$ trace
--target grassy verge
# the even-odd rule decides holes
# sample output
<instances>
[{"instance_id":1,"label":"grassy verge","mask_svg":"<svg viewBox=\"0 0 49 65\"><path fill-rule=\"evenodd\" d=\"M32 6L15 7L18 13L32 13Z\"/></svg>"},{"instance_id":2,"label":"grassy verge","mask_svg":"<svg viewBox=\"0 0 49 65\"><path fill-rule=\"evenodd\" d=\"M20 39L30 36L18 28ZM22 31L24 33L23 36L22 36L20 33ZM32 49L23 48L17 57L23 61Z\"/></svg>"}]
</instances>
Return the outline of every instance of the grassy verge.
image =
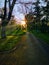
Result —
<instances>
[{"instance_id":1,"label":"grassy verge","mask_svg":"<svg viewBox=\"0 0 49 65\"><path fill-rule=\"evenodd\" d=\"M11 50L17 43L19 39L19 37L17 36L7 36L7 38L5 39L0 39L0 51L4 51Z\"/></svg>"},{"instance_id":2,"label":"grassy verge","mask_svg":"<svg viewBox=\"0 0 49 65\"><path fill-rule=\"evenodd\" d=\"M19 41L21 36L25 34L26 33L22 30L18 29L19 30L13 29L12 31L8 31L10 30L6 31L7 38L5 39L1 39L0 37L0 51L5 51L10 50L16 46L18 41Z\"/></svg>"},{"instance_id":3,"label":"grassy verge","mask_svg":"<svg viewBox=\"0 0 49 65\"><path fill-rule=\"evenodd\" d=\"M38 32L35 30L30 31L37 37L44 41L45 42L49 44L49 34L45 33Z\"/></svg>"}]
</instances>

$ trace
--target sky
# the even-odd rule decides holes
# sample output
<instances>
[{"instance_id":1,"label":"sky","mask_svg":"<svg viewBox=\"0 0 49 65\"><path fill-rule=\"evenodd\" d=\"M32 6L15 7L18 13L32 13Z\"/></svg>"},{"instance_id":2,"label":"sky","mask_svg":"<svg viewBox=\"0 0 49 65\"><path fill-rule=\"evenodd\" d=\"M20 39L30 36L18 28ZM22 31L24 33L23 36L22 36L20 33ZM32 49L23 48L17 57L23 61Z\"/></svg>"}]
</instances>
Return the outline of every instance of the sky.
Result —
<instances>
[{"instance_id":1,"label":"sky","mask_svg":"<svg viewBox=\"0 0 49 65\"><path fill-rule=\"evenodd\" d=\"M27 14L25 13L26 11L24 5L19 4L15 4L13 11L13 14L15 17L16 18L19 20L23 20L24 18L24 14ZM17 1L26 2L36 2L36 0L19 0ZM6 0L0 0L0 8L4 7L4 1ZM45 6L46 4L46 3L42 1L44 0L40 0L41 3L40 6ZM30 8L32 6L30 5L26 6ZM22 8L23 6L23 10ZM27 11L29 11L28 9ZM34 6L33 5L33 7L34 7ZM34 10L33 9L33 11L34 11Z\"/></svg>"}]
</instances>

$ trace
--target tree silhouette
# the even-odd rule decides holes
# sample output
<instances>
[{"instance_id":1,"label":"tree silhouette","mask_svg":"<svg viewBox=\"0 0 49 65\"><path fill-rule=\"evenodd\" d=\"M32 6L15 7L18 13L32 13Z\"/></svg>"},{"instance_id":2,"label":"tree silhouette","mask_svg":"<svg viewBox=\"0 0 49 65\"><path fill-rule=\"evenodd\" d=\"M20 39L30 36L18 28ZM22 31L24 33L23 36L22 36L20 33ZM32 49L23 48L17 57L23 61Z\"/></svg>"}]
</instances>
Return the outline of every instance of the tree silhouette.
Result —
<instances>
[{"instance_id":1,"label":"tree silhouette","mask_svg":"<svg viewBox=\"0 0 49 65\"><path fill-rule=\"evenodd\" d=\"M2 25L1 23L2 27L1 34L1 38L6 38L6 26L9 22L11 18L13 9L16 2L16 0L13 0L11 5L11 0L7 0L9 1L5 0L4 5L4 13L1 18L2 18ZM8 6L9 4L8 9L9 7L8 17L7 14L7 1L9 3Z\"/></svg>"},{"instance_id":2,"label":"tree silhouette","mask_svg":"<svg viewBox=\"0 0 49 65\"><path fill-rule=\"evenodd\" d=\"M43 16L45 16L42 21L42 27L41 31L44 32L48 32L49 30L49 26L47 26L47 25L49 21L49 1L48 0L46 1L47 5L45 7L41 7L43 8Z\"/></svg>"}]
</instances>

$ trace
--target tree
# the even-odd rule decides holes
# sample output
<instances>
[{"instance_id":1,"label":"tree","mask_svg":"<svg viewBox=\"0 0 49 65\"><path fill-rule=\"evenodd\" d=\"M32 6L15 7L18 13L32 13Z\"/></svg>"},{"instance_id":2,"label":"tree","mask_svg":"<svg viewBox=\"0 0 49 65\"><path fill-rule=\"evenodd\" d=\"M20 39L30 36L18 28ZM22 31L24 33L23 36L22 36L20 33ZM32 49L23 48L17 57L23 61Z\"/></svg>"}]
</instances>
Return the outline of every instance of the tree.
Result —
<instances>
[{"instance_id":1,"label":"tree","mask_svg":"<svg viewBox=\"0 0 49 65\"><path fill-rule=\"evenodd\" d=\"M9 22L11 18L13 9L15 4L16 0L12 0L12 4L11 5L11 0L7 0L9 1L5 0L4 5L4 13L2 18L2 22L1 27L2 25L1 33L1 37L2 39L6 38L6 26ZM7 15L7 2L9 2L9 8L8 17Z\"/></svg>"},{"instance_id":2,"label":"tree","mask_svg":"<svg viewBox=\"0 0 49 65\"><path fill-rule=\"evenodd\" d=\"M45 7L41 7L43 8L43 15L44 19L43 17L42 23L42 27L41 31L44 32L48 32L49 30L49 26L47 26L47 25L49 21L49 1L48 0L46 1L47 5ZM44 17L44 16L45 16L46 17Z\"/></svg>"},{"instance_id":3,"label":"tree","mask_svg":"<svg viewBox=\"0 0 49 65\"><path fill-rule=\"evenodd\" d=\"M35 4L35 11L36 21L35 23L36 27L36 31L38 28L38 23L40 23L40 8L39 4L40 4L39 0L37 0L37 2Z\"/></svg>"}]
</instances>

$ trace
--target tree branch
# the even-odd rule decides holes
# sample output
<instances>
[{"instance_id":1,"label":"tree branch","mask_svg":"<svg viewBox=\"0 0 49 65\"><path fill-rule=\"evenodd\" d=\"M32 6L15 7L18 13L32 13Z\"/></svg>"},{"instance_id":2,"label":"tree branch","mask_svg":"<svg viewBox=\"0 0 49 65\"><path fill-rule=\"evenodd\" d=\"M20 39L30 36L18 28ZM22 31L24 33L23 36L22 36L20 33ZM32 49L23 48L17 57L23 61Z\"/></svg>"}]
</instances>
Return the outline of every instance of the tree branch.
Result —
<instances>
[{"instance_id":1,"label":"tree branch","mask_svg":"<svg viewBox=\"0 0 49 65\"><path fill-rule=\"evenodd\" d=\"M12 13L14 6L16 2L16 0L13 0L13 1L10 7L8 8L10 8L8 16L8 20L12 19L11 18Z\"/></svg>"}]
</instances>

